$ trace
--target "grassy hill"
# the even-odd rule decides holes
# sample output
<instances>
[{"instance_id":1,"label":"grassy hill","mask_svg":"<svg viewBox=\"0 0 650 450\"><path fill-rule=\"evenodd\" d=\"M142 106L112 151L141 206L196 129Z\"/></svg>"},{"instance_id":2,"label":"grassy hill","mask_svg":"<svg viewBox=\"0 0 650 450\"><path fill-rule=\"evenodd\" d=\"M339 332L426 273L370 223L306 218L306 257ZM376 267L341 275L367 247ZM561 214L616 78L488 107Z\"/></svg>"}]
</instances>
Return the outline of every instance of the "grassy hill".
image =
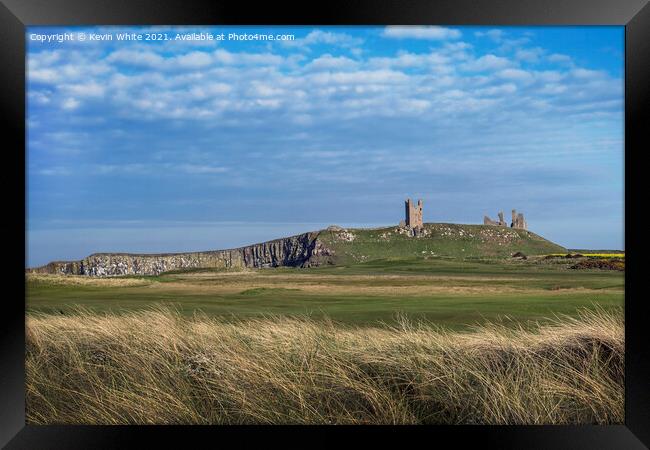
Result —
<instances>
[{"instance_id":1,"label":"grassy hill","mask_svg":"<svg viewBox=\"0 0 650 450\"><path fill-rule=\"evenodd\" d=\"M164 254L95 253L80 261L54 262L38 268L28 269L28 272L41 273L98 276L155 275L171 271L216 268L312 267L317 266L357 264L380 260L400 261L406 259L454 259L467 260L486 259L490 260L508 258L514 254L537 255L557 253L567 253L566 249L526 230L494 226L429 223L415 233L410 228L390 227L371 229L348 229L332 226L324 230L309 232L234 249Z\"/></svg>"},{"instance_id":2,"label":"grassy hill","mask_svg":"<svg viewBox=\"0 0 650 450\"><path fill-rule=\"evenodd\" d=\"M526 230L484 225L468 225L441 223L426 223L420 236L410 236L406 230L394 227L371 229L344 229L338 230L331 227L321 232L318 238L327 247L334 251L334 263L341 264L370 261L378 259L424 257L479 258L501 258L508 257L517 252L532 255L566 252L565 248L547 240L536 234Z\"/></svg>"}]
</instances>

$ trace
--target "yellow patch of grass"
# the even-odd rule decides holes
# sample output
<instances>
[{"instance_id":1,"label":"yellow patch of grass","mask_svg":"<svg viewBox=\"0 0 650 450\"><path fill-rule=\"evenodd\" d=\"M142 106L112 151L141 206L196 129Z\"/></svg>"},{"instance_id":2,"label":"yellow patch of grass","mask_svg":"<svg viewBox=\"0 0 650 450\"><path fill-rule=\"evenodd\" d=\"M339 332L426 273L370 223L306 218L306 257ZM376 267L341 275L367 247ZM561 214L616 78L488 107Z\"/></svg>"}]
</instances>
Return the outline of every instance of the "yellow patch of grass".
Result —
<instances>
[{"instance_id":1,"label":"yellow patch of grass","mask_svg":"<svg viewBox=\"0 0 650 450\"><path fill-rule=\"evenodd\" d=\"M611 258L625 258L625 253L583 253L577 252L573 254L578 254L578 253L585 257ZM566 256L566 253L552 253L547 255L545 256Z\"/></svg>"}]
</instances>

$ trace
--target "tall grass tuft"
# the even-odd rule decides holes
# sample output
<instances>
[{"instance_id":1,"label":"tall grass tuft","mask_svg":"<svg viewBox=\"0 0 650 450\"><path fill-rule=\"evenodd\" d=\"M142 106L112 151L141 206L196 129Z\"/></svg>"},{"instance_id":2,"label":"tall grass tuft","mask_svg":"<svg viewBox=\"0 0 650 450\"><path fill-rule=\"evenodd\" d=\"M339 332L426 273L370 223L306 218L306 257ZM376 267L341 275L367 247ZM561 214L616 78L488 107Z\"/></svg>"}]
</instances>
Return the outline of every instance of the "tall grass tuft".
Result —
<instances>
[{"instance_id":1,"label":"tall grass tuft","mask_svg":"<svg viewBox=\"0 0 650 450\"><path fill-rule=\"evenodd\" d=\"M622 311L583 311L578 318L561 317L551 324L525 330L490 324L465 333L448 331L426 324L401 319L397 326L380 328L345 328L334 323L297 318L267 318L227 323L199 315L188 319L171 309L157 309L123 315L101 315L80 310L69 316L29 315L27 319L26 375L27 421L32 424L529 424L622 423L624 419L624 331Z\"/></svg>"}]
</instances>

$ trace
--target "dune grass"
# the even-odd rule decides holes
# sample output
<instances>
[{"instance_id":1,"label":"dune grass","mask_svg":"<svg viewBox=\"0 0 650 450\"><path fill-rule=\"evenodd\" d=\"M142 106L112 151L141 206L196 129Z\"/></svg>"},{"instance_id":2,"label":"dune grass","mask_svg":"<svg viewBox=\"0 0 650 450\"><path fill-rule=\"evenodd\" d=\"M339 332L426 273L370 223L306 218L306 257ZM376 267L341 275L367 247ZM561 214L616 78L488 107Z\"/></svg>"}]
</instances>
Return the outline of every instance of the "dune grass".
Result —
<instances>
[{"instance_id":1,"label":"dune grass","mask_svg":"<svg viewBox=\"0 0 650 450\"><path fill-rule=\"evenodd\" d=\"M302 318L275 317L225 322L201 314L190 318L166 307L119 315L99 314L80 309L71 315L29 314L26 320L26 417L29 424L545 424L624 423L624 331L622 310L584 310L577 318L562 317L533 329L515 329L486 324L469 332L455 332L403 318L386 327L360 327Z\"/></svg>"}]
</instances>

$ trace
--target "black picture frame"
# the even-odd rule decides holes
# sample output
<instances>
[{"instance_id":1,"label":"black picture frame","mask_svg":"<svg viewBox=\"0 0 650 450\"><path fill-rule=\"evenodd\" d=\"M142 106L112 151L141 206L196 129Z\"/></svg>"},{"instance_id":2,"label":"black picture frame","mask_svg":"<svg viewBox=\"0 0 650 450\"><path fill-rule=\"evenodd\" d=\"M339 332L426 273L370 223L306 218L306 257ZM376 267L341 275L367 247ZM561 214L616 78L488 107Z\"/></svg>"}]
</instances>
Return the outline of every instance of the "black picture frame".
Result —
<instances>
[{"instance_id":1,"label":"black picture frame","mask_svg":"<svg viewBox=\"0 0 650 450\"><path fill-rule=\"evenodd\" d=\"M650 122L648 111L650 103L650 6L646 0L495 0L491 1L461 0L336 0L298 5L290 3L262 2L253 6L243 2L223 1L136 0L131 2L102 0L3 0L0 4L0 57L1 71L0 96L4 145L2 186L6 213L2 221L5 251L2 259L2 274L11 286L4 296L0 375L0 444L12 448L119 448L136 446L141 439L149 447L163 443L182 443L185 448L197 439L206 439L213 445L225 445L224 437L235 438L241 446L263 433L273 436L284 430L283 442L300 442L306 432L318 434L318 443L355 437L405 445L407 438L420 438L431 445L445 441L456 447L466 444L502 448L636 449L650 446L650 353L648 349L647 300L641 287L641 219L633 206L625 208L626 265L625 288L626 353L625 424L616 426L448 426L422 427L155 427L25 426L24 358L25 158L25 27L32 25L250 24L361 25L410 24L469 25L625 25L625 200L628 205L634 205L633 196L641 191L642 169L639 159L648 148L647 127Z\"/></svg>"}]
</instances>

